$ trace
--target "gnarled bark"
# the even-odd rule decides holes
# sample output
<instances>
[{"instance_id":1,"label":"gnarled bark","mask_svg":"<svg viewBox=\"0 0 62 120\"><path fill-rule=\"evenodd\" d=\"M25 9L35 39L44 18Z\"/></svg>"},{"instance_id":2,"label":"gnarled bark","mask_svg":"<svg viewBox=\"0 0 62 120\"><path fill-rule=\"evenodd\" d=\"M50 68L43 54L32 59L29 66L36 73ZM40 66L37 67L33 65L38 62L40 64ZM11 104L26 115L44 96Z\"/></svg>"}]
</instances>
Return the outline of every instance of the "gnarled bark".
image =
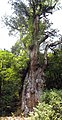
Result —
<instances>
[{"instance_id":1,"label":"gnarled bark","mask_svg":"<svg viewBox=\"0 0 62 120\"><path fill-rule=\"evenodd\" d=\"M36 17L35 15L33 26L34 24L34 35L33 33L34 37L34 41L33 39L34 44L29 48L30 50L30 63L29 72L27 72L24 82L22 93L21 100L22 98L21 103L21 108L23 112L24 110L24 115L26 115L31 111L33 111L33 107L35 107L37 105L40 100L40 96L42 92L42 90L44 86L44 69L40 67L42 66L38 66L39 63L38 62L38 48L39 50L38 46L39 48L38 43L38 39L39 25L39 20L38 16L39 18L38 14Z\"/></svg>"},{"instance_id":2,"label":"gnarled bark","mask_svg":"<svg viewBox=\"0 0 62 120\"><path fill-rule=\"evenodd\" d=\"M21 105L22 110L22 112L23 110L25 115L34 109L32 108L35 107L39 101L40 99L40 95L41 95L44 84L44 73L41 67L38 67L38 63L37 56L36 48L35 45L31 51L31 61L30 65L29 74L28 72L24 81L23 89L22 94L22 99L21 97L22 101L22 105L21 103L22 107Z\"/></svg>"}]
</instances>

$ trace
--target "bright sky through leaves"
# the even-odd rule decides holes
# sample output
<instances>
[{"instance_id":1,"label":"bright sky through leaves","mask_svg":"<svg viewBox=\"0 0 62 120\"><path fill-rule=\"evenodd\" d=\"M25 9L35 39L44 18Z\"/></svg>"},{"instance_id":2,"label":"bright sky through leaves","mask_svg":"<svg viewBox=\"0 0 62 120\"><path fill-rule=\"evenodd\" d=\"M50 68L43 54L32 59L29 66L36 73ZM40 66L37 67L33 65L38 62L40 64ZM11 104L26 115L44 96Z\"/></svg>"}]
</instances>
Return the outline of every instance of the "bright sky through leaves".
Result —
<instances>
[{"instance_id":1,"label":"bright sky through leaves","mask_svg":"<svg viewBox=\"0 0 62 120\"><path fill-rule=\"evenodd\" d=\"M5 27L1 27L3 26L1 22L1 16L2 18L4 14L11 14L11 10L9 5L8 4L8 0L3 0L5 1L1 0L0 1L0 49L5 49L3 48L10 50L11 46L14 45L15 41L16 43L17 38L9 36L8 33L8 29ZM61 34L62 34L62 10L61 10L54 12L54 13L51 17L52 22L53 20L54 25L53 26L54 28L58 28L59 29ZM62 0L61 0L61 4L62 4ZM25 1L26 0L24 0L24 1Z\"/></svg>"}]
</instances>

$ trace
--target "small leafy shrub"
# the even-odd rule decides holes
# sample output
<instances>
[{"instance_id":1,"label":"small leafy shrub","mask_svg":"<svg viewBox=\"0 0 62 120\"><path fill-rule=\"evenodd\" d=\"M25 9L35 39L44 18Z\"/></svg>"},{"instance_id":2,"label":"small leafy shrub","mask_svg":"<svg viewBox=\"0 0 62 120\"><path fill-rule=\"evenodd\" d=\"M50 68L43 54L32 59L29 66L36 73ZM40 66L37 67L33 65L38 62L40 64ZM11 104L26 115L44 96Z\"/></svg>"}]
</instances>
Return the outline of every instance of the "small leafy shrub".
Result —
<instances>
[{"instance_id":1,"label":"small leafy shrub","mask_svg":"<svg viewBox=\"0 0 62 120\"><path fill-rule=\"evenodd\" d=\"M62 120L62 90L58 90L54 89L55 90L49 90L45 91L41 97L41 101L36 107L35 109L34 107L34 112L35 113L31 114L31 119L34 120Z\"/></svg>"}]
</instances>

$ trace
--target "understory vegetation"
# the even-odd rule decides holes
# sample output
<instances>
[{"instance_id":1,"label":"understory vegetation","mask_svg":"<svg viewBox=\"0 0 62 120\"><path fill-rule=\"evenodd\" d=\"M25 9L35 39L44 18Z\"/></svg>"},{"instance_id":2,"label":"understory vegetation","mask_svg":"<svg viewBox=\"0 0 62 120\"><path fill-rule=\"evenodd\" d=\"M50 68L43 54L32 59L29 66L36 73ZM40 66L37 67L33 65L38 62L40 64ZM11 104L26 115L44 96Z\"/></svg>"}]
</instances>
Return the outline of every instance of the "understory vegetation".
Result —
<instances>
[{"instance_id":1,"label":"understory vegetation","mask_svg":"<svg viewBox=\"0 0 62 120\"><path fill-rule=\"evenodd\" d=\"M62 90L52 89L44 91L42 96L41 97L41 101L35 109L34 107L34 113L31 113L31 119L34 120L62 120Z\"/></svg>"},{"instance_id":2,"label":"understory vegetation","mask_svg":"<svg viewBox=\"0 0 62 120\"><path fill-rule=\"evenodd\" d=\"M55 53L48 53L48 65L46 70L45 71L46 76L45 77L46 79L45 84L44 91L41 96L40 98L40 102L36 108L34 108L34 113L31 115L32 119L33 120L58 120L56 119L61 120L62 118L62 51L58 50L56 50ZM26 55L25 52L23 57L23 55L19 56L17 56L13 54L12 53L5 50L4 51L0 50L0 116L9 116L16 112L19 102L19 91L21 84L21 80L23 75L23 71L22 73L21 70L27 67L27 61L30 59L25 56ZM40 61L40 65L42 62L42 58ZM25 60L24 62L22 59L22 57ZM35 118L34 116L35 114ZM21 113L20 114L21 116Z\"/></svg>"},{"instance_id":3,"label":"understory vegetation","mask_svg":"<svg viewBox=\"0 0 62 120\"><path fill-rule=\"evenodd\" d=\"M16 111L18 105L19 99L19 92L21 84L21 70L25 67L27 66L28 57L27 59L26 55L24 51L23 54L20 56L16 56L10 52L5 50L0 50L0 116L11 115L11 113Z\"/></svg>"}]
</instances>

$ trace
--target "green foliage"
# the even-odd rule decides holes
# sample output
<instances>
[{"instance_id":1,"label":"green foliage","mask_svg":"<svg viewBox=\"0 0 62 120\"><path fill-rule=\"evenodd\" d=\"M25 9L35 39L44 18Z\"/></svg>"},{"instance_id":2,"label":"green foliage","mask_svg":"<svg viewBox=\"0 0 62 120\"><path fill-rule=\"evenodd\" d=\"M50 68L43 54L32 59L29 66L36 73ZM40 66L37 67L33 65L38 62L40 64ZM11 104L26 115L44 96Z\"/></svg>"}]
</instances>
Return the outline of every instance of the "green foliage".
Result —
<instances>
[{"instance_id":1,"label":"green foliage","mask_svg":"<svg viewBox=\"0 0 62 120\"><path fill-rule=\"evenodd\" d=\"M38 104L36 108L34 108L34 113L31 114L32 120L62 120L62 90L57 90L55 89L51 90L53 89L44 91L43 95L41 97L41 103Z\"/></svg>"},{"instance_id":2,"label":"green foliage","mask_svg":"<svg viewBox=\"0 0 62 120\"><path fill-rule=\"evenodd\" d=\"M11 53L5 50L4 51L0 50L0 89L1 87L0 92L0 115L8 113L9 115L11 111L11 108L13 112L14 110L14 108L12 108L14 104L12 104L12 101L16 99L17 102L18 98L18 92L19 84L21 81L20 80L20 76L18 74L18 69L16 65L16 61L15 56Z\"/></svg>"},{"instance_id":3,"label":"green foliage","mask_svg":"<svg viewBox=\"0 0 62 120\"><path fill-rule=\"evenodd\" d=\"M35 26L37 27L34 23L35 23L35 19L37 15L38 17L38 25L37 38L37 43L39 40L41 36L41 40L44 36L45 34L45 29L49 28L47 26L51 27L50 26L49 24L48 26L49 23L46 18L46 13L49 14L47 13L51 13L52 9L56 8L53 6L57 4L56 3L59 1L57 0L47 0L41 1L43 0L38 1L40 0L33 1L27 0L28 5L27 3L26 5L26 2L24 2L21 0L22 1L18 0L19 1L15 0L16 1L12 0L10 2L12 9L13 7L14 12L12 13L15 13L10 16L5 16L4 20L3 20L6 26L9 27L9 31L10 33L14 31L17 31L15 32L19 31L20 35L21 37L22 35L23 40L21 40L23 44L25 44L26 47L28 47L30 43L31 44L33 43L34 45L36 41L34 33L35 33ZM44 16L47 22L45 24ZM39 38L38 36L39 34ZM16 46L17 48L17 45Z\"/></svg>"},{"instance_id":4,"label":"green foliage","mask_svg":"<svg viewBox=\"0 0 62 120\"><path fill-rule=\"evenodd\" d=\"M6 114L10 115L10 113L15 111L17 107L17 103L19 99L19 90L21 86L21 74L20 72L22 69L27 67L27 61L30 59L27 57L27 53L24 51L20 51L20 55L18 56L16 56L10 52L9 52L5 50L3 51L4 50L0 50L0 115L4 115L2 114L6 115Z\"/></svg>"},{"instance_id":5,"label":"green foliage","mask_svg":"<svg viewBox=\"0 0 62 120\"><path fill-rule=\"evenodd\" d=\"M56 49L54 54L49 53L48 56L48 65L46 71L45 70L46 76L46 87L50 89L51 88L58 88L58 89L62 88L62 51L58 50L57 51Z\"/></svg>"}]
</instances>

